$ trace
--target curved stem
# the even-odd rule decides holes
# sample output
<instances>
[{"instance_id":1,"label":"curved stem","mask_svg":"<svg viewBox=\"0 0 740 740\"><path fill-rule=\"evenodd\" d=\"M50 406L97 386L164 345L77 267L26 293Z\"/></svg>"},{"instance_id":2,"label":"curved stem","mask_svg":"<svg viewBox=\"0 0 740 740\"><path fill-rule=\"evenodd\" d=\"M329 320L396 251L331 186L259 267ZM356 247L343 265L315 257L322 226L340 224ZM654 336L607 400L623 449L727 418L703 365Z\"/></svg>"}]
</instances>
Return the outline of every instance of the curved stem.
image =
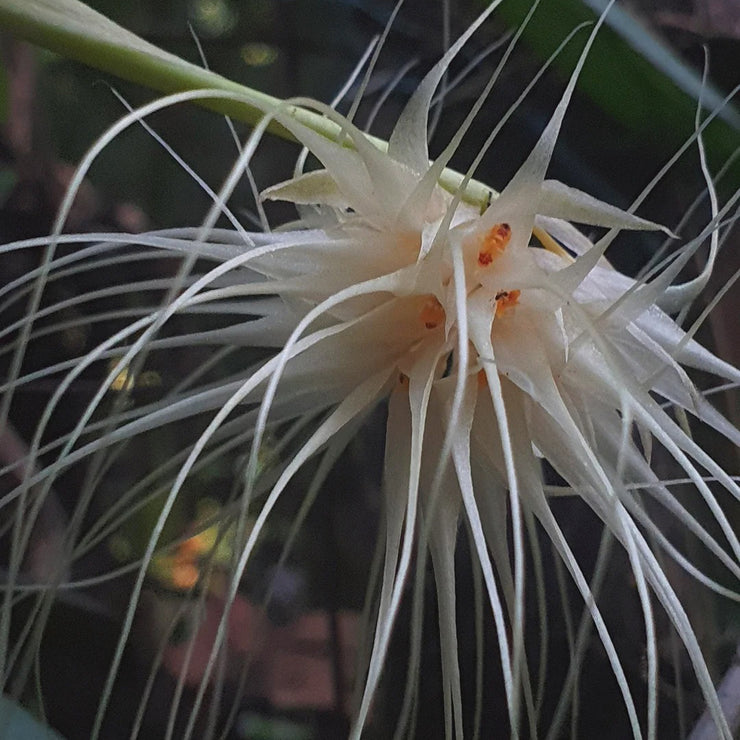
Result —
<instances>
[{"instance_id":1,"label":"curved stem","mask_svg":"<svg viewBox=\"0 0 740 740\"><path fill-rule=\"evenodd\" d=\"M262 119L266 109L276 108L282 104L281 100L235 82L209 70L195 65L159 48L120 26L78 0L0 0L0 28L28 41L101 70L163 93L169 93L200 89L222 90L244 96L244 100L213 98L198 102L205 107L253 125ZM341 128L332 121L318 113L291 105L287 112L294 118L326 138L336 141L342 136ZM483 207L495 192L481 182L471 181L465 186L464 201ZM463 175L446 168L440 176L440 185L451 192L458 191L463 180ZM274 119L267 128L272 134L291 140L295 138ZM387 141L367 135L367 139L381 150L387 150Z\"/></svg>"}]
</instances>

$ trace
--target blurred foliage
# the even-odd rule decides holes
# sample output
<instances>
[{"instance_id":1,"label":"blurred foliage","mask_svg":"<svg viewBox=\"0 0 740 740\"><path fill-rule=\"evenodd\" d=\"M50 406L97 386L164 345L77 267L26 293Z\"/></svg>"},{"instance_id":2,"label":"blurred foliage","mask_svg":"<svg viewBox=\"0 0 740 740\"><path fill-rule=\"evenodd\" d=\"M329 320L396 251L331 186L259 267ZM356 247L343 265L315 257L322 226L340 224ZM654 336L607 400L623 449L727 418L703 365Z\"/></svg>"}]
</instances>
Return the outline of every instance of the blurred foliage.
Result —
<instances>
[{"instance_id":1,"label":"blurred foliage","mask_svg":"<svg viewBox=\"0 0 740 740\"><path fill-rule=\"evenodd\" d=\"M0 738L7 740L61 740L61 736L49 727L42 724L18 704L4 695L0 695Z\"/></svg>"},{"instance_id":2,"label":"blurred foliage","mask_svg":"<svg viewBox=\"0 0 740 740\"><path fill-rule=\"evenodd\" d=\"M677 67L673 76L658 68L636 50L637 40L648 33L638 19L622 13L627 29L623 35L617 34L607 22L594 43L589 59L579 79L579 86L605 113L634 137L638 137L657 151L670 154L694 134L693 122L697 105L697 99L678 87L677 80L679 73L688 77L699 74L677 57L656 37L652 37L654 53L665 62L664 69L673 61ZM536 55L543 61L553 53L561 39L579 23L596 21L597 16L584 0L558 0L557 3L543 2L524 31L524 37ZM740 145L740 115L730 102L721 115L708 126L704 136L710 160L716 167L724 163ZM531 5L530 0L510 0L502 4L500 12L513 27L518 27L524 19ZM565 49L555 62L565 76L571 71L581 51L575 44Z\"/></svg>"},{"instance_id":3,"label":"blurred foliage","mask_svg":"<svg viewBox=\"0 0 740 740\"><path fill-rule=\"evenodd\" d=\"M301 94L328 101L338 92L373 37L382 31L394 4L388 0L140 0L131 4L114 0L90 0L89 4L140 36L196 64L204 63L223 76L279 97ZM552 165L552 176L624 206L693 131L695 102L609 28L603 28L584 69ZM127 111L110 87L135 106L151 98L153 93L47 52L40 55L36 141L40 152L50 159L77 162L101 132ZM89 175L107 200L136 202L156 227L198 223L210 202L199 186L145 130L130 130L107 148ZM390 95L373 128L386 137L401 105L428 67L443 52L441 3L408 0L391 32L357 119L362 123L396 71L413 58L419 63ZM595 17L581 0L544 0L523 35L529 51L520 49L508 64L495 92L453 162L465 168L490 130L549 54L577 24ZM208 184L217 189L238 151L225 120L193 106L180 106L152 117L152 126ZM478 176L496 188L515 170L548 119L580 51L579 36L556 61L556 69L523 105L504 136L485 157ZM155 561L151 573L165 589L177 590L193 585L192 575L208 559L228 560L230 533L200 526L201 531ZM162 541L171 542L207 517L196 511L199 498L225 488L233 466L223 472L212 467L194 480L173 513ZM496 56L473 69L468 79L449 94L432 144L448 141L496 64ZM660 202L647 202L647 217L674 224L696 193L704 188L694 156ZM530 0L505 0L493 20L486 24L453 67L453 74L518 24L530 6ZM121 563L141 555L160 502L152 499L106 546ZM252 165L259 188L290 174L296 148L273 138L269 141L270 159L257 157ZM739 132L726 122L716 121L706 131L712 166L716 169L740 144ZM291 727L257 717L244 732L256 737L305 737L303 726ZM452 38L465 27L482 0L453 2ZM634 235L631 269L636 269L656 243L654 235ZM176 445L163 434L142 453L162 465ZM348 529L349 516L330 499L322 518L324 526ZM255 207L248 184L243 182L233 198L242 216ZM321 548L331 537L314 537L301 552L321 564ZM11 166L0 171L0 201L17 180ZM7 111L7 77L0 68L0 117ZM341 483L367 473L356 464ZM366 513L353 502L354 514L367 529ZM276 528L291 520L292 511L274 523ZM123 376L120 390L129 390L130 377ZM237 124L237 135L243 139L248 128ZM174 382L162 372L156 384ZM362 578L354 578L357 591L362 592ZM345 570L351 558L342 552ZM278 215L290 218L293 211L285 210ZM737 187L737 177L726 186Z\"/></svg>"}]
</instances>

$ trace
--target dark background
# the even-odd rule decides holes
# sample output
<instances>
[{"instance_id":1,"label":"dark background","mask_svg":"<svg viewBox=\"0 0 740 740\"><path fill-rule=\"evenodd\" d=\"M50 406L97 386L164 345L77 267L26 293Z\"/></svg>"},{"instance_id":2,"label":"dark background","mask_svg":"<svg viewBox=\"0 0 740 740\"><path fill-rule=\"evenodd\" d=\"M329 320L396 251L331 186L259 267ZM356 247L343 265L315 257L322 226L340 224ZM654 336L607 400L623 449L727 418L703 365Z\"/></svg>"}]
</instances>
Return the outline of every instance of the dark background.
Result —
<instances>
[{"instance_id":1,"label":"dark background","mask_svg":"<svg viewBox=\"0 0 740 740\"><path fill-rule=\"evenodd\" d=\"M155 0L125 3L101 0L91 4L140 36L198 63L197 35L209 67L229 78L280 97L302 94L328 101L338 92L372 38L383 31L393 5L367 0ZM91 143L125 111L111 87L134 106L152 98L151 92L5 38L0 228L2 241L47 233L72 170ZM677 94L669 82L646 73L638 54L606 31L591 57L563 127L549 175L625 208L693 130L693 103ZM307 525L309 531L284 575L286 615L272 615L279 623L310 607L332 614L360 607L377 518L378 453L382 448L382 410L338 466ZM131 129L99 158L72 215L69 230L135 229L198 224L210 205L198 186L145 131ZM106 649L116 637L115 593L92 594L104 617L88 604L72 604L50 622L48 685L50 718L68 738L84 737L108 660ZM705 45L709 50L711 80L724 94L740 81L740 15L734 0L652 0L628 6L689 66L701 72ZM405 100L426 71L444 51L445 20L442 3L408 0L393 26L357 119L361 125L397 70L412 59L417 62L384 103L371 131L386 138ZM545 1L452 164L465 169L489 132L563 36L589 13L577 2ZM559 64L536 87L486 155L476 178L501 188L525 158L554 109L587 32L581 32ZM233 161L237 150L223 117L181 105L151 119L156 129L214 189L218 187ZM606 661L596 646L584 670L580 737L625 737L625 719ZM617 639L638 695L644 678L643 627L626 565L616 558L605 594L605 611L611 605ZM339 707L283 713L267 695L244 705L267 723L243 737L289 737L280 720L290 719L295 737L343 737L347 723ZM704 187L694 147L646 201L639 214L673 226ZM433 586L429 578L418 737L439 737L442 733ZM400 705L408 652L407 603L368 737L389 737ZM459 125L499 59L498 50L448 94L430 146L438 152ZM464 543L459 547L461 648L465 699L472 707L474 648L471 581L465 566L469 556ZM701 337L724 357L738 361L737 320L740 310L736 288L717 306ZM524 11L515 1L505 3L451 66L451 78L482 50L515 28ZM694 610L720 671L732 649L731 619L699 600ZM253 166L260 188L289 176L296 150L291 144L270 138ZM598 523L580 509L564 503L557 513L581 548L584 561L593 561L598 544ZM654 235L635 235L616 244L611 259L624 270L634 275L662 242ZM142 650L133 648L105 737L128 737L126 686L137 683ZM740 142L731 126L715 125L707 133L710 162L715 172ZM21 437L28 438L33 427L31 408L43 408L43 388L17 400L14 417ZM158 684L144 737L161 737L157 714L164 716L173 691L167 675ZM552 627L552 684L559 685L567 658L562 617L554 617ZM449 26L452 39L461 33L482 5L462 1L449 3ZM488 702L484 712L484 737L506 733L504 706ZM668 688L662 698L661 736L676 737L675 710ZM195 362L186 356L156 369L164 383L172 383ZM714 289L738 268L738 249L724 249ZM255 206L246 184L232 201L247 221ZM717 186L725 197L738 187L737 167ZM171 429L154 442L162 459L174 445ZM366 493L350 507L340 492L359 485ZM268 577L257 574L248 595L258 601ZM685 230L689 236L710 217L704 206ZM499 680L495 659L486 662L485 675L489 688ZM288 208L269 211L276 224L293 216ZM151 609L159 609L166 594L153 587ZM266 550L261 568L267 574L276 555ZM14 263L3 268L18 274L29 265ZM702 709L691 694L690 716ZM489 635L487 652L495 657L493 638ZM235 124L242 139L248 129Z\"/></svg>"}]
</instances>

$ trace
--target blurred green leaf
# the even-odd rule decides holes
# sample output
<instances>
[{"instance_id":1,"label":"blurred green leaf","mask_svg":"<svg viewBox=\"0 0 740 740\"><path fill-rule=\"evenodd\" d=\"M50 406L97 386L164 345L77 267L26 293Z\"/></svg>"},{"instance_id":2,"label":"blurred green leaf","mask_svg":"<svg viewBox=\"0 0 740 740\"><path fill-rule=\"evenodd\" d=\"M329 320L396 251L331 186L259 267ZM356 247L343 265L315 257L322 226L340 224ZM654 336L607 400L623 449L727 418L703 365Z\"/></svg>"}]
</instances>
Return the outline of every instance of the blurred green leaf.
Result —
<instances>
[{"instance_id":1,"label":"blurred green leaf","mask_svg":"<svg viewBox=\"0 0 740 740\"><path fill-rule=\"evenodd\" d=\"M18 704L5 696L0 695L0 740L62 740L60 735L50 728L44 725Z\"/></svg>"},{"instance_id":2,"label":"blurred green leaf","mask_svg":"<svg viewBox=\"0 0 740 740\"><path fill-rule=\"evenodd\" d=\"M579 89L612 118L633 135L667 153L676 149L694 133L693 124L701 82L700 76L643 26L640 22L618 6L614 6L607 16L606 25L597 38L579 80ZM606 6L606 0L557 0L557 2L542 2L524 31L524 39L536 55L543 60L553 53L560 41L579 23L596 20L598 10ZM704 138L710 160L717 166L725 162L740 144L740 113L728 103L705 131ZM501 5L499 12L509 25L518 28L531 6L531 0L509 0ZM569 76L580 52L577 44L572 44L556 59L556 66ZM703 95L706 109L712 110L718 106L723 96L714 89L706 89Z\"/></svg>"},{"instance_id":3,"label":"blurred green leaf","mask_svg":"<svg viewBox=\"0 0 740 740\"><path fill-rule=\"evenodd\" d=\"M253 740L312 740L316 737L310 728L286 719L270 717L263 717L255 713L250 712L244 714L238 721L240 731L243 737Z\"/></svg>"},{"instance_id":4,"label":"blurred green leaf","mask_svg":"<svg viewBox=\"0 0 740 740\"><path fill-rule=\"evenodd\" d=\"M0 168L0 205L3 204L18 182L18 178L16 173L14 170L7 168Z\"/></svg>"}]
</instances>

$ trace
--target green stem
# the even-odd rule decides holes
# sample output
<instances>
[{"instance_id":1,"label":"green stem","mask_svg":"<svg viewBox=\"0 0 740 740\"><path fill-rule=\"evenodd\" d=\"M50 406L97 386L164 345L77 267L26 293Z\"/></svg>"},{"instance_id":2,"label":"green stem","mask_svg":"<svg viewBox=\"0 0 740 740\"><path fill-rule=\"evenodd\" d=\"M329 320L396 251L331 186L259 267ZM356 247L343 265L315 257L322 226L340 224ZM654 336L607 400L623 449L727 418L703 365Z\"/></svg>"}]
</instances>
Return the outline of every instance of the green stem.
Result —
<instances>
[{"instance_id":1,"label":"green stem","mask_svg":"<svg viewBox=\"0 0 740 740\"><path fill-rule=\"evenodd\" d=\"M253 125L261 119L266 111L276 108L282 101L228 79L184 60L153 45L115 23L78 0L0 0L0 29L69 58L75 59L93 67L166 94L197 89L220 90L241 96L241 100L212 98L198 103L215 111ZM293 106L289 112L297 120L328 139L335 141L339 139L341 130L337 124L312 111ZM465 190L464 201L483 207L495 192L481 182L470 181ZM463 175L446 168L440 178L440 185L454 193L463 181ZM274 120L267 129L277 136L293 140L289 132ZM387 147L387 142L369 135L367 139L384 151Z\"/></svg>"}]
</instances>

